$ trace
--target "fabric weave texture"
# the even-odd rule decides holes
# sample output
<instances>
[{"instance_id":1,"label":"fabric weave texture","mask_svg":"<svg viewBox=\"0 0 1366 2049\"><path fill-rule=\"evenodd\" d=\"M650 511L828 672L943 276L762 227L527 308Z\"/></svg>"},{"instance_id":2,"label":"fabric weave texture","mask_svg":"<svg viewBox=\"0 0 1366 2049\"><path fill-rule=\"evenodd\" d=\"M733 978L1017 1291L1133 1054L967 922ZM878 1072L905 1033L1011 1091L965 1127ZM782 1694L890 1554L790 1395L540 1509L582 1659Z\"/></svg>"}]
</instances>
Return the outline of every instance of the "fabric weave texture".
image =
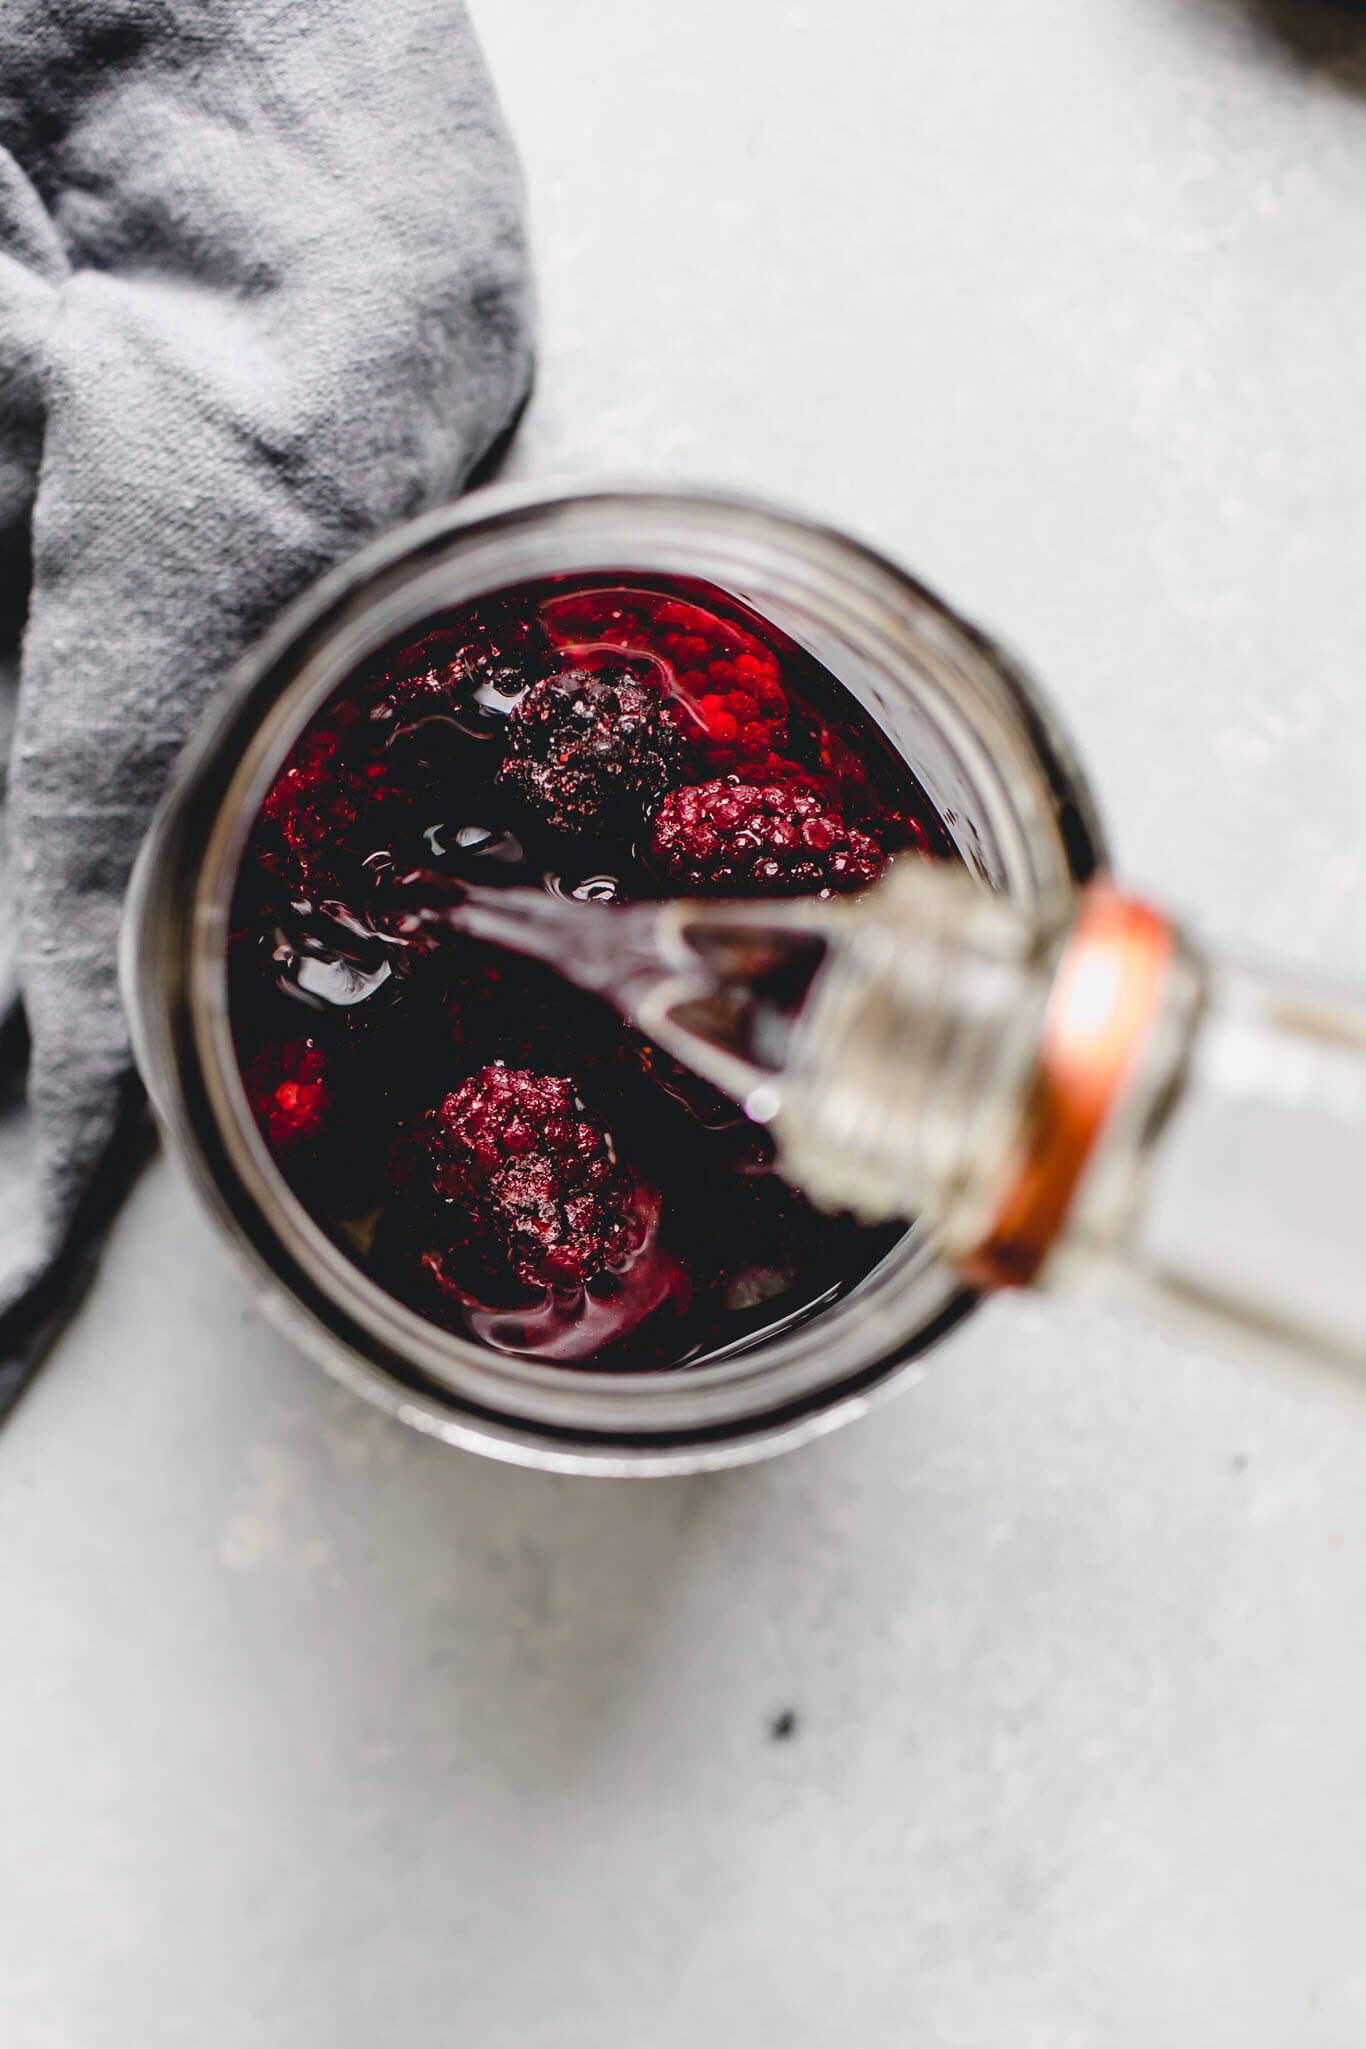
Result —
<instances>
[{"instance_id":1,"label":"fabric weave texture","mask_svg":"<svg viewBox=\"0 0 1366 2049\"><path fill-rule=\"evenodd\" d=\"M457 492L514 419L531 380L530 295L519 170L464 9L452 0L13 0L0 12L0 1414L24 1385L74 1297L137 1146L140 1115L116 981L117 928L128 871L171 762L215 686L283 604L325 568L389 525Z\"/></svg>"}]
</instances>

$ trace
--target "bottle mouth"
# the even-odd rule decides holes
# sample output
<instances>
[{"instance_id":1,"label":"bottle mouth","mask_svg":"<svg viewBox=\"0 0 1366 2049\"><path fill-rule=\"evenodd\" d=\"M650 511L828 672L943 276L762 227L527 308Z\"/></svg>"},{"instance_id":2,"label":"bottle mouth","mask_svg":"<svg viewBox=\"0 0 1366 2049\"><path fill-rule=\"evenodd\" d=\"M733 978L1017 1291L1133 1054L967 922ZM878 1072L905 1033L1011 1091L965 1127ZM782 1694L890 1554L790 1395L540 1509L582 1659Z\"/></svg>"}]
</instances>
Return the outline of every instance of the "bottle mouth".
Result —
<instances>
[{"instance_id":1,"label":"bottle mouth","mask_svg":"<svg viewBox=\"0 0 1366 2049\"><path fill-rule=\"evenodd\" d=\"M748 501L687 490L605 484L554 490L494 487L385 536L306 594L238 668L188 747L138 863L125 927L124 972L136 1054L157 1110L207 1204L262 1284L266 1310L333 1375L403 1420L440 1438L523 1464L592 1472L677 1471L740 1463L826 1430L917 1369L915 1362L975 1304L927 1230L914 1224L883 1261L852 1289L799 1324L696 1367L602 1376L492 1352L425 1321L353 1266L292 1195L261 1140L245 1099L228 1024L226 972L229 903L247 830L295 738L331 692L373 651L439 612L516 583L596 573L684 577L712 584L760 614L825 666L915 772L970 876L1030 907L1057 900L1104 866L1103 834L1070 746L1036 685L994 645L901 570L839 533Z\"/></svg>"},{"instance_id":2,"label":"bottle mouth","mask_svg":"<svg viewBox=\"0 0 1366 2049\"><path fill-rule=\"evenodd\" d=\"M1063 947L1043 1019L1028 1122L1020 1153L983 1236L959 1263L965 1274L980 1289L1026 1288L1036 1279L1063 1231L1094 1149L1140 1059L1146 1036L1159 1010L1177 952L1175 930L1163 915L1101 880L1084 891L1077 920Z\"/></svg>"}]
</instances>

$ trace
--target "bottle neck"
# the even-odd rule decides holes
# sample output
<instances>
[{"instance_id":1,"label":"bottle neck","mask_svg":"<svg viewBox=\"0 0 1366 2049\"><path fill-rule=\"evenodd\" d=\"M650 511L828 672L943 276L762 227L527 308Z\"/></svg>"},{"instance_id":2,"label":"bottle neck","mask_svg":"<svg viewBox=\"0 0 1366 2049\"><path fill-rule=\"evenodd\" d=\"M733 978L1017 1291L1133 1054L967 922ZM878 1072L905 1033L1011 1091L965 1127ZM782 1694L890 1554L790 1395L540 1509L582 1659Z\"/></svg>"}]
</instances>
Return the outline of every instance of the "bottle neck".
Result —
<instances>
[{"instance_id":1,"label":"bottle neck","mask_svg":"<svg viewBox=\"0 0 1366 2049\"><path fill-rule=\"evenodd\" d=\"M1068 1225L1076 1197L1114 1120L1149 1075L1152 1032L1159 1017L1172 1002L1181 952L1172 926L1159 912L1103 883L1096 883L1082 897L1079 915L1058 954L1008 1183L984 1236L958 1256L965 1277L981 1288L1020 1287L1033 1283Z\"/></svg>"},{"instance_id":2,"label":"bottle neck","mask_svg":"<svg viewBox=\"0 0 1366 2049\"><path fill-rule=\"evenodd\" d=\"M848 1208L869 1220L899 1215L932 1219L951 1257L962 1264L993 1237L1030 1154L1030 1120L1059 963L1066 952L1077 907L1073 898L1032 919L1006 899L986 894L962 871L916 863L894 868L877 888L853 903L827 906L828 952L797 1021L774 1092L772 1124L785 1172L821 1205Z\"/></svg>"}]
</instances>

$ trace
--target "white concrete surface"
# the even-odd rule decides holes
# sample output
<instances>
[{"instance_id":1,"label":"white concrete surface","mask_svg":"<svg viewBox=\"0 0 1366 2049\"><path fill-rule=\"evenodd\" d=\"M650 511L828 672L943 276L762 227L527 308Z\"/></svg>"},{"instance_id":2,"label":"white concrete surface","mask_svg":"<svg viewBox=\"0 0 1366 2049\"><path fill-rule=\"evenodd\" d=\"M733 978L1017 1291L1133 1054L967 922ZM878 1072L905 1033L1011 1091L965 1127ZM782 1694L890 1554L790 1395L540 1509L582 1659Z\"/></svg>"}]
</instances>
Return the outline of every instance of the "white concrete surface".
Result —
<instances>
[{"instance_id":1,"label":"white concrete surface","mask_svg":"<svg viewBox=\"0 0 1366 2049\"><path fill-rule=\"evenodd\" d=\"M264 1331L174 1173L159 1164L136 1192L88 1307L0 1443L0 2037L6 2049L696 2049L998 2049L1359 2049L1366 2036L1366 1408L1081 1312L999 1305L944 1349L929 1383L865 1424L775 1466L719 1478L626 1485L546 1480L444 1452L359 1409ZM1286 41L1292 0L688 0L479 0L477 12L529 165L544 288L542 385L514 467L524 473L608 465L726 479L805 504L874 537L1016 643L1047 677L1094 765L1127 872L1243 943L1366 973L1366 401L1366 96Z\"/></svg>"}]
</instances>

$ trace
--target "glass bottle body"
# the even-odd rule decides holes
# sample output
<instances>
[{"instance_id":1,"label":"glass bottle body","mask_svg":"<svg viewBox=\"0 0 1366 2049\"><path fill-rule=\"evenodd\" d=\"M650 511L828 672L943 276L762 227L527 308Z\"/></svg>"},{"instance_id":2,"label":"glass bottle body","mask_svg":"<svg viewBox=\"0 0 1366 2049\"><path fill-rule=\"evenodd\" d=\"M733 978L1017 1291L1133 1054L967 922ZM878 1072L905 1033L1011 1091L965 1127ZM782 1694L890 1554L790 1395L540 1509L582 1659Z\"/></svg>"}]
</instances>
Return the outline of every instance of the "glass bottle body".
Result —
<instances>
[{"instance_id":1,"label":"glass bottle body","mask_svg":"<svg viewBox=\"0 0 1366 2049\"><path fill-rule=\"evenodd\" d=\"M1158 1025L1141 1084L1101 1146L1049 1267L1049 1285L1080 1289L1193 1320L1202 1327L1366 1372L1366 997L1316 989L1288 978L1193 953Z\"/></svg>"}]
</instances>

